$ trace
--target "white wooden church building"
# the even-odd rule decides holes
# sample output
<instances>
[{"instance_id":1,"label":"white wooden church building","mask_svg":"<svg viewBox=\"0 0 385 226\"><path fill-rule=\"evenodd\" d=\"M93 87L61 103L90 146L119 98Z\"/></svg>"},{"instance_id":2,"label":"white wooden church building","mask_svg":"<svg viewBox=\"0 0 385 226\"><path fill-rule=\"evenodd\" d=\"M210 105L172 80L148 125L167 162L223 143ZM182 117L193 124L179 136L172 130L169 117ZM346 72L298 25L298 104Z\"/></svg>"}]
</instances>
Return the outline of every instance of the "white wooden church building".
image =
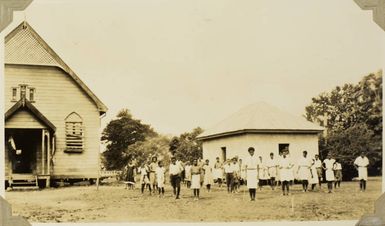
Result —
<instances>
[{"instance_id":1,"label":"white wooden church building","mask_svg":"<svg viewBox=\"0 0 385 226\"><path fill-rule=\"evenodd\" d=\"M99 169L100 127L100 117L106 113L107 108L98 98L60 58L28 23L23 22L5 37L5 76L4 80L5 108L5 170L6 182L42 180L49 186L50 179L97 179Z\"/></svg>"}]
</instances>

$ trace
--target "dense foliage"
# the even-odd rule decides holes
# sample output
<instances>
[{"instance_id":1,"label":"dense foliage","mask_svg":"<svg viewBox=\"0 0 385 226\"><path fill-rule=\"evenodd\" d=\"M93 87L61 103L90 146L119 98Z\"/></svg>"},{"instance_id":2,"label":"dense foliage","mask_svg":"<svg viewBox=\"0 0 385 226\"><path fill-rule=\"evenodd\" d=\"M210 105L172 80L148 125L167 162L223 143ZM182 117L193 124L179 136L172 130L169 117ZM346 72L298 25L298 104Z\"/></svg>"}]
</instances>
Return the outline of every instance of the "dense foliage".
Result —
<instances>
[{"instance_id":1,"label":"dense foliage","mask_svg":"<svg viewBox=\"0 0 385 226\"><path fill-rule=\"evenodd\" d=\"M175 156L179 159L183 161L192 161L194 159L202 158L202 142L198 140L197 141L197 137L204 131L199 127L196 128L192 130L194 131L184 133L182 134L178 137L173 137L170 142L169 147L171 154Z\"/></svg>"},{"instance_id":2,"label":"dense foliage","mask_svg":"<svg viewBox=\"0 0 385 226\"><path fill-rule=\"evenodd\" d=\"M371 175L377 175L381 173L382 157L382 71L374 74L370 74L366 76L357 84L346 84L341 87L338 86L330 92L321 93L318 97L312 98L312 103L304 109L306 112L305 117L310 121L317 123L326 128L326 133L324 133L320 139L320 152L321 158L326 157L327 153L332 153L335 158L339 158L343 164L345 180L356 176L356 171L352 167L352 163L361 151L365 151L371 163L369 170Z\"/></svg>"},{"instance_id":3,"label":"dense foliage","mask_svg":"<svg viewBox=\"0 0 385 226\"><path fill-rule=\"evenodd\" d=\"M134 118L127 109L122 109L117 115L117 119L111 120L103 131L101 140L106 143L106 150L103 154L103 163L104 167L108 170L118 170L123 168L127 164L128 160L131 156L127 151L128 147L137 143L138 142L143 142L148 138L157 136L157 133L148 125L144 124L139 120Z\"/></svg>"}]
</instances>

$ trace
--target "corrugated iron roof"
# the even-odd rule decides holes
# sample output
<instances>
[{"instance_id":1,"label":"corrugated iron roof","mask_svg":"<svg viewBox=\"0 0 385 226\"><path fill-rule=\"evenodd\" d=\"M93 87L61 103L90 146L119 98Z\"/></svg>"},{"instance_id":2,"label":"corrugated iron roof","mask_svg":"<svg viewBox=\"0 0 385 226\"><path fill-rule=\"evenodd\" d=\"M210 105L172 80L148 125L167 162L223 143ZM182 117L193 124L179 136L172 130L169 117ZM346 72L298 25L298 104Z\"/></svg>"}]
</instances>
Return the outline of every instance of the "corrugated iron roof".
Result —
<instances>
[{"instance_id":1,"label":"corrugated iron roof","mask_svg":"<svg viewBox=\"0 0 385 226\"><path fill-rule=\"evenodd\" d=\"M264 102L259 102L242 108L238 111L211 128L208 129L197 138L202 139L225 136L225 135L238 134L248 132L255 132L282 133L292 132L309 133L318 133L325 129L307 120L304 117L296 116L283 111L278 108Z\"/></svg>"},{"instance_id":2,"label":"corrugated iron roof","mask_svg":"<svg viewBox=\"0 0 385 226\"><path fill-rule=\"evenodd\" d=\"M65 71L96 104L101 114L106 112L107 108L101 101L80 79L75 73L48 45L28 23L24 21L5 37L5 64L34 65L51 66L58 67Z\"/></svg>"}]
</instances>

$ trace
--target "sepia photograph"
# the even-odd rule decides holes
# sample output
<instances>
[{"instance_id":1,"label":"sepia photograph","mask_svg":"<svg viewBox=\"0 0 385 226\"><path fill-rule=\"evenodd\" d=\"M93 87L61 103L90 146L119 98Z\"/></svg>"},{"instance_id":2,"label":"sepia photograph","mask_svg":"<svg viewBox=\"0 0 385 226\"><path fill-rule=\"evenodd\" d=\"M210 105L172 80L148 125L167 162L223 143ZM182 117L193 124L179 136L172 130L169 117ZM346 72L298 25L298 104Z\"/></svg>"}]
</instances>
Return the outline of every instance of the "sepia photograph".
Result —
<instances>
[{"instance_id":1,"label":"sepia photograph","mask_svg":"<svg viewBox=\"0 0 385 226\"><path fill-rule=\"evenodd\" d=\"M1 24L8 20L7 26L1 27L3 54L2 79L4 123L1 174L4 198L12 207L12 214L33 223L184 223L195 222L206 223L340 221L358 221L363 215L375 213L375 203L383 193L383 69L385 58L385 26L374 19L385 10L385 1L379 0L383 11L365 10L368 1L352 0L246 0L242 1L226 0L81 0L0 0L0 13L11 12L8 17L2 16ZM23 7L17 9L16 2L23 2Z\"/></svg>"}]
</instances>

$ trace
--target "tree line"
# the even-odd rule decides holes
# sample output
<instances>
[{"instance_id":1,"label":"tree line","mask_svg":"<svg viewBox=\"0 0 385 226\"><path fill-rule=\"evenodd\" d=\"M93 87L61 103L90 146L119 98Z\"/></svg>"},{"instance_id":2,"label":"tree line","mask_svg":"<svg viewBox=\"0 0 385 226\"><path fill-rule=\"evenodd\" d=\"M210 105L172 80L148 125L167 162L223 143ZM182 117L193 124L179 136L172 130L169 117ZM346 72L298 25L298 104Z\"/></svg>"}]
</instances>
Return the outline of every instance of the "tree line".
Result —
<instances>
[{"instance_id":1,"label":"tree line","mask_svg":"<svg viewBox=\"0 0 385 226\"><path fill-rule=\"evenodd\" d=\"M165 165L167 165L171 156L175 156L182 161L190 160L191 161L196 158L202 157L202 143L195 138L204 131L198 127L189 132L182 133L178 136L171 137L157 133L151 126L142 122L138 119L135 119L127 109L122 109L117 115L115 119L111 120L103 130L101 140L106 146L106 150L102 154L102 163L106 170L121 170L126 166L129 160L134 158L139 162L148 161L155 155L159 160L163 160Z\"/></svg>"},{"instance_id":2,"label":"tree line","mask_svg":"<svg viewBox=\"0 0 385 226\"><path fill-rule=\"evenodd\" d=\"M305 117L310 121L318 124L326 128L326 131L321 135L319 140L320 156L324 158L330 153L341 161L343 168L343 174L346 180L356 176L356 171L353 167L354 160L359 154L362 151L366 152L371 163L369 170L369 175L380 175L382 164L382 71L365 76L356 84L345 84L342 86L337 86L332 90L328 92L323 92L319 96L312 98L311 104L305 108Z\"/></svg>"}]
</instances>

